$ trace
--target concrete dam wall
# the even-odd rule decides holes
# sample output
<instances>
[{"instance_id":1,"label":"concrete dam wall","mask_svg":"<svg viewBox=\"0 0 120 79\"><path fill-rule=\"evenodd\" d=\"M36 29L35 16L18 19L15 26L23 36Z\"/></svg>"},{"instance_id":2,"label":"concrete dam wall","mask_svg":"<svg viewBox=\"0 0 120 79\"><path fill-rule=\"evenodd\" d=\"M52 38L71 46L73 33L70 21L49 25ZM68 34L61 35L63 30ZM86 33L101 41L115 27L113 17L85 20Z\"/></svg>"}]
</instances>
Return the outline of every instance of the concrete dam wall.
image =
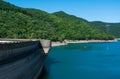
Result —
<instances>
[{"instance_id":1,"label":"concrete dam wall","mask_svg":"<svg viewBox=\"0 0 120 79\"><path fill-rule=\"evenodd\" d=\"M38 76L41 72L46 55L43 49L44 47L42 45L40 41L36 40L37 41L26 41L12 42L6 43L4 42L0 43L0 79L37 79ZM46 45L45 49L46 47L47 49L47 45L46 43L44 44L43 45ZM50 44L49 42L48 46L49 48L49 44Z\"/></svg>"}]
</instances>

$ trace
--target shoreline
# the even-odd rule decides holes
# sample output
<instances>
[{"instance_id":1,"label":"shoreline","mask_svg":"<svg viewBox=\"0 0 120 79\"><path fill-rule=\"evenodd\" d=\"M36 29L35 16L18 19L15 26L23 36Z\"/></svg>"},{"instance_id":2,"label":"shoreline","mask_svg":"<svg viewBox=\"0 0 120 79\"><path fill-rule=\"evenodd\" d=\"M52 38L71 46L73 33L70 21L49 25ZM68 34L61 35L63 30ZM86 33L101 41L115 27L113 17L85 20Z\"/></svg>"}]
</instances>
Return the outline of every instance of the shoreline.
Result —
<instances>
[{"instance_id":1,"label":"shoreline","mask_svg":"<svg viewBox=\"0 0 120 79\"><path fill-rule=\"evenodd\" d=\"M56 41L58 42L52 42L51 45L53 47L65 45L67 45L67 43L66 42L62 42Z\"/></svg>"},{"instance_id":2,"label":"shoreline","mask_svg":"<svg viewBox=\"0 0 120 79\"><path fill-rule=\"evenodd\" d=\"M93 43L91 42L95 43L99 43L102 42L100 43L105 42L117 42L119 40L115 39L113 40L65 40L62 42L56 41L58 42L52 42L51 46L52 44L52 48L53 47L65 45L72 43Z\"/></svg>"}]
</instances>

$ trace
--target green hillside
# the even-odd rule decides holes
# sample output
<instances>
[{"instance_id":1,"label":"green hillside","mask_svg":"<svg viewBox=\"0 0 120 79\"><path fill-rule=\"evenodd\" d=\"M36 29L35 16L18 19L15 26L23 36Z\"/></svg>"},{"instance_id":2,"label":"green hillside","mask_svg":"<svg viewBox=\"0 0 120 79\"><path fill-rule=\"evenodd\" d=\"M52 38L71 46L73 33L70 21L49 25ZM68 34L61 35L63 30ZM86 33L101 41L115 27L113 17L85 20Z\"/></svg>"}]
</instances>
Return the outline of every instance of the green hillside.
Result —
<instances>
[{"instance_id":1,"label":"green hillside","mask_svg":"<svg viewBox=\"0 0 120 79\"><path fill-rule=\"evenodd\" d=\"M93 21L95 22L91 22L92 24L101 29L111 34L112 34L118 38L120 38L120 23L108 23L97 21Z\"/></svg>"},{"instance_id":2,"label":"green hillside","mask_svg":"<svg viewBox=\"0 0 120 79\"><path fill-rule=\"evenodd\" d=\"M53 16L46 12L40 10L34 9L30 9L20 8L10 4L11 3L5 3L7 2L0 1L0 26L2 29L0 31L0 38L36 38L49 39L56 40L58 39L57 32L56 34L57 28L55 27L58 27L57 18L56 16Z\"/></svg>"},{"instance_id":3,"label":"green hillside","mask_svg":"<svg viewBox=\"0 0 120 79\"><path fill-rule=\"evenodd\" d=\"M59 40L61 41L65 39L75 40L88 39L113 39L114 37L99 29L93 26L87 21L86 20L69 15L63 12L58 12L51 14L47 13L47 12L36 9L21 8L4 1L0 0L0 34L0 38L30 38L28 39L35 38L48 39L56 41Z\"/></svg>"},{"instance_id":4,"label":"green hillside","mask_svg":"<svg viewBox=\"0 0 120 79\"><path fill-rule=\"evenodd\" d=\"M68 25L66 26L67 30L65 30L71 33L67 33L71 35L71 38L80 39L109 39L113 38L113 37L102 30L101 30L94 26L86 20L85 20L81 18L79 18L73 15L66 14L65 12L61 11L60 12L56 12L52 14L64 20L64 22Z\"/></svg>"}]
</instances>

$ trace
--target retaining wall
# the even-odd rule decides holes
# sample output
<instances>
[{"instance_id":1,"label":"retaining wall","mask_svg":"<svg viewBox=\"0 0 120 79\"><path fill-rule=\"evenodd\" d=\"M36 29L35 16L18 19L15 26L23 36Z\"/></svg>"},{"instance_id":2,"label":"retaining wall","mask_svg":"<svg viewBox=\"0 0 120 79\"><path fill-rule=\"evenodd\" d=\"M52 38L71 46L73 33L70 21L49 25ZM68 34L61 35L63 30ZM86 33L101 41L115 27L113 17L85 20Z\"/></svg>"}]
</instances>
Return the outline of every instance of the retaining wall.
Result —
<instances>
[{"instance_id":1,"label":"retaining wall","mask_svg":"<svg viewBox=\"0 0 120 79\"><path fill-rule=\"evenodd\" d=\"M15 42L0 44L0 79L36 79L38 75L41 71L45 57L45 52L44 54L43 48L40 42L41 41L27 41L25 42L16 42L15 44Z\"/></svg>"}]
</instances>

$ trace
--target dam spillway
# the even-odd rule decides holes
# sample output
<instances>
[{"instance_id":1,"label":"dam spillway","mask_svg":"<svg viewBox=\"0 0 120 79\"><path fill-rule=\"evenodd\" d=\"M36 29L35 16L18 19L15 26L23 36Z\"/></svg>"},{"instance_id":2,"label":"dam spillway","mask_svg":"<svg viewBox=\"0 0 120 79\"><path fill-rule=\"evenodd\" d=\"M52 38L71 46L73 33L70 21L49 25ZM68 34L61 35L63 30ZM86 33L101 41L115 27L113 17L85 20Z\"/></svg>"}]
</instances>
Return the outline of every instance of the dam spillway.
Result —
<instances>
[{"instance_id":1,"label":"dam spillway","mask_svg":"<svg viewBox=\"0 0 120 79\"><path fill-rule=\"evenodd\" d=\"M0 79L37 79L37 78L42 71L44 60L46 56L45 52L44 51L46 48L48 52L48 50L50 47L50 41L45 42L43 39L41 44L40 40L36 40L32 41L30 40L24 41L26 40L22 41L20 40L14 41L16 40L11 41L11 40L3 42L3 39L0 43Z\"/></svg>"}]
</instances>

